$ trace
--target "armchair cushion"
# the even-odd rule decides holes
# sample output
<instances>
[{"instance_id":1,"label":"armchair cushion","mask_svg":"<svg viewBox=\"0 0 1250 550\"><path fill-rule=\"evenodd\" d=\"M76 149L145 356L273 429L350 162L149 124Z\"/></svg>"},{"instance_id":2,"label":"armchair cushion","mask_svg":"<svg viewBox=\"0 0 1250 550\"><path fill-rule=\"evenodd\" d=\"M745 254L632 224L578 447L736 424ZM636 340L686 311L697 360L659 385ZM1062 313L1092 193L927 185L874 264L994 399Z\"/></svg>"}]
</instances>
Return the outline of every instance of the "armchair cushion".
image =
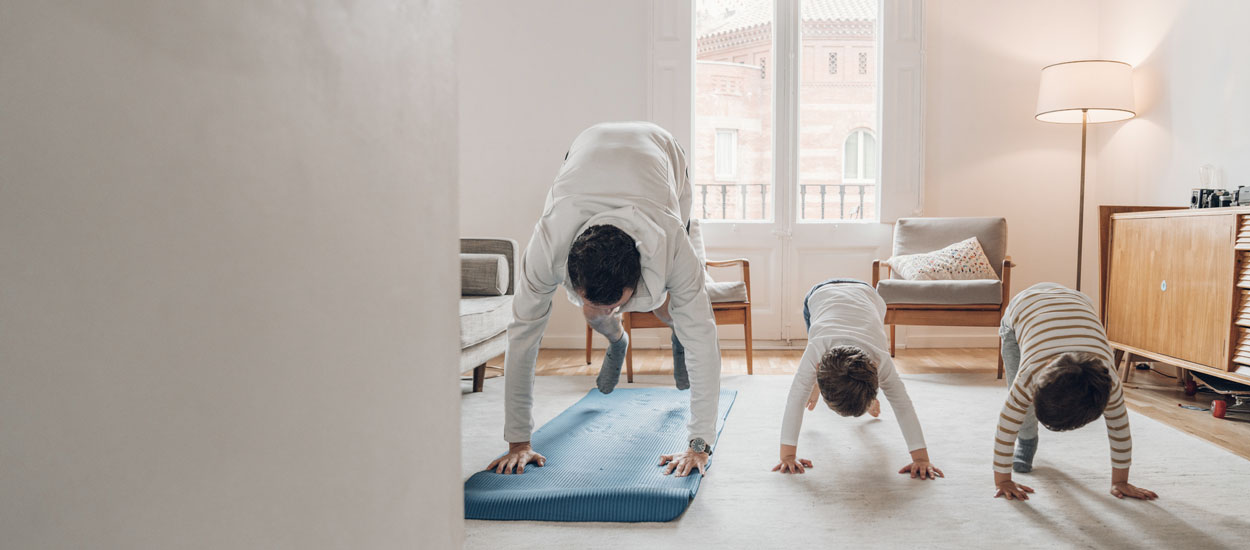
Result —
<instances>
[{"instance_id":1,"label":"armchair cushion","mask_svg":"<svg viewBox=\"0 0 1250 550\"><path fill-rule=\"evenodd\" d=\"M976 237L982 248L993 270L1001 278L1002 261L1006 257L1007 243L1007 227L1005 219L1000 217L982 217L978 218L902 218L895 223L893 256L930 252L971 237Z\"/></svg>"},{"instance_id":2,"label":"armchair cushion","mask_svg":"<svg viewBox=\"0 0 1250 550\"><path fill-rule=\"evenodd\" d=\"M706 288L711 303L722 303L743 302L747 302L747 291L745 282L741 281L733 281L721 282L710 280L706 280Z\"/></svg>"},{"instance_id":3,"label":"armchair cushion","mask_svg":"<svg viewBox=\"0 0 1250 550\"><path fill-rule=\"evenodd\" d=\"M927 304L950 305L991 304L1002 305L1002 283L998 280L954 280L922 281L887 279L879 281L877 289L886 304Z\"/></svg>"},{"instance_id":4,"label":"armchair cushion","mask_svg":"<svg viewBox=\"0 0 1250 550\"><path fill-rule=\"evenodd\" d=\"M506 331L508 325L512 320L512 304L513 296L509 295L501 296L477 297L465 297L460 299L460 346L462 350L490 339L495 336Z\"/></svg>"},{"instance_id":5,"label":"armchair cushion","mask_svg":"<svg viewBox=\"0 0 1250 550\"><path fill-rule=\"evenodd\" d=\"M509 271L507 258L501 254L477 254L461 253L460 257L461 271L461 296L497 296L504 295L508 289L509 281Z\"/></svg>"}]
</instances>

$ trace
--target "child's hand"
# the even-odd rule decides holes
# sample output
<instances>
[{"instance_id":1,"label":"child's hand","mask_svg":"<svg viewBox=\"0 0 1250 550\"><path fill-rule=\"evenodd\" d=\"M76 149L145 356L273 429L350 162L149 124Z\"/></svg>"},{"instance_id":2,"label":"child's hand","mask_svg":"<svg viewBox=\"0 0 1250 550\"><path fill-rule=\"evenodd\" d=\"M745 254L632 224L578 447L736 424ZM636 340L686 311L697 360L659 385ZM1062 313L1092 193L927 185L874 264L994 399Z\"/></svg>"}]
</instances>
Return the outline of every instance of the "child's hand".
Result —
<instances>
[{"instance_id":1,"label":"child's hand","mask_svg":"<svg viewBox=\"0 0 1250 550\"><path fill-rule=\"evenodd\" d=\"M808 401L807 402L806 407L809 411L813 410L817 404L820 396L819 385L813 387L813 389Z\"/></svg>"},{"instance_id":2,"label":"child's hand","mask_svg":"<svg viewBox=\"0 0 1250 550\"><path fill-rule=\"evenodd\" d=\"M936 479L939 477L944 477L944 473L939 469L926 460L915 460L899 470L899 474L910 474L912 478L918 478L922 480Z\"/></svg>"},{"instance_id":3,"label":"child's hand","mask_svg":"<svg viewBox=\"0 0 1250 550\"><path fill-rule=\"evenodd\" d=\"M1008 500L1028 500L1028 493L1032 493L1035 491L1032 488L1018 484L1010 480L1000 482L997 486L997 491L994 498L1004 497Z\"/></svg>"},{"instance_id":4,"label":"child's hand","mask_svg":"<svg viewBox=\"0 0 1250 550\"><path fill-rule=\"evenodd\" d=\"M775 472L786 473L795 473L800 474L805 473L805 469L813 467L812 461L805 459L798 459L794 456L786 456L781 458L781 462L771 470Z\"/></svg>"},{"instance_id":5,"label":"child's hand","mask_svg":"<svg viewBox=\"0 0 1250 550\"><path fill-rule=\"evenodd\" d=\"M1127 497L1145 500L1154 500L1158 498L1157 494L1151 491L1136 487L1126 482L1121 482L1117 483L1113 483L1110 493L1120 499Z\"/></svg>"}]
</instances>

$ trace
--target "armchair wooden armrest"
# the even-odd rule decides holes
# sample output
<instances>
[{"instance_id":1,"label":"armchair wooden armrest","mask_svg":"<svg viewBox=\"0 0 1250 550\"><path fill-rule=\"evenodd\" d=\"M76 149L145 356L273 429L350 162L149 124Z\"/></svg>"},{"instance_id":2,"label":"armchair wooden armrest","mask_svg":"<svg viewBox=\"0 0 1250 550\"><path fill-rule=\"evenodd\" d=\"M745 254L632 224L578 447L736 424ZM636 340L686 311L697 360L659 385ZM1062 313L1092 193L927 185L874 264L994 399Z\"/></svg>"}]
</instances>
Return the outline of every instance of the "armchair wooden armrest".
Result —
<instances>
[{"instance_id":1,"label":"armchair wooden armrest","mask_svg":"<svg viewBox=\"0 0 1250 550\"><path fill-rule=\"evenodd\" d=\"M731 267L737 265L741 267L741 276L742 280L745 284L747 293L747 301L750 302L751 290L749 265L749 261L743 258L729 260L715 261L710 260L705 262L707 267Z\"/></svg>"},{"instance_id":2,"label":"armchair wooden armrest","mask_svg":"<svg viewBox=\"0 0 1250 550\"><path fill-rule=\"evenodd\" d=\"M1000 311L1004 311L1011 296L1010 285L1010 280L1011 268L1015 265L1010 256L1006 256L1002 262L1001 278L1002 296L1000 304Z\"/></svg>"},{"instance_id":3,"label":"armchair wooden armrest","mask_svg":"<svg viewBox=\"0 0 1250 550\"><path fill-rule=\"evenodd\" d=\"M881 271L884 267L886 278L891 277L891 268L881 260L874 260L872 266L872 286L876 288L881 279Z\"/></svg>"}]
</instances>

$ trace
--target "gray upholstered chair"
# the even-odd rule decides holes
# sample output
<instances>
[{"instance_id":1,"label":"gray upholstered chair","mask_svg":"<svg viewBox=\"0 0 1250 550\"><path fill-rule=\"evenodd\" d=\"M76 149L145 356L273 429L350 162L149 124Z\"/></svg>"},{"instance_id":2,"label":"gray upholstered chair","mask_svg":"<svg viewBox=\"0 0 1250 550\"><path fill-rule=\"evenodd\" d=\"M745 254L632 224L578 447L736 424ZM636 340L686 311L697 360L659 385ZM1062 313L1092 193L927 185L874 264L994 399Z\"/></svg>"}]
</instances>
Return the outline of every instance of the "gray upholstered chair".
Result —
<instances>
[{"instance_id":1,"label":"gray upholstered chair","mask_svg":"<svg viewBox=\"0 0 1250 550\"><path fill-rule=\"evenodd\" d=\"M504 239L461 239L461 255L460 345L461 351L459 373L473 369L473 392L483 391L486 362L504 353L507 344L506 329L511 321L518 247L516 241Z\"/></svg>"},{"instance_id":2,"label":"gray upholstered chair","mask_svg":"<svg viewBox=\"0 0 1250 550\"><path fill-rule=\"evenodd\" d=\"M873 285L887 304L886 324L890 326L891 356L895 351L895 325L957 326L998 326L1010 296L1010 269L1014 265L1007 253L1007 226L1004 218L904 218L895 222L893 256L931 252L974 236L976 236L1000 280L918 281L893 278L891 271L881 260L874 261L872 268ZM1004 376L1000 349L998 364L998 378ZM882 278L882 267L887 271Z\"/></svg>"}]
</instances>

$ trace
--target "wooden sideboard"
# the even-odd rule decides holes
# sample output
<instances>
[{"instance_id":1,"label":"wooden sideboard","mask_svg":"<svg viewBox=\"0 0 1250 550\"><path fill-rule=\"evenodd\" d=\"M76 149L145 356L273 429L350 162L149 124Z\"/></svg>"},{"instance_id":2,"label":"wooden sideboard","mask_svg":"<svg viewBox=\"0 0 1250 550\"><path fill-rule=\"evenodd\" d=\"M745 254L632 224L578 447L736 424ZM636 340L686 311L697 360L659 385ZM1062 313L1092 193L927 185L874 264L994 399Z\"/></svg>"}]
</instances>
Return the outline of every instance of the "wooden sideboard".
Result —
<instances>
[{"instance_id":1,"label":"wooden sideboard","mask_svg":"<svg viewBox=\"0 0 1250 550\"><path fill-rule=\"evenodd\" d=\"M1100 211L1102 318L1117 359L1125 353L1240 382L1250 384L1250 207L1204 209L1102 206Z\"/></svg>"}]
</instances>

